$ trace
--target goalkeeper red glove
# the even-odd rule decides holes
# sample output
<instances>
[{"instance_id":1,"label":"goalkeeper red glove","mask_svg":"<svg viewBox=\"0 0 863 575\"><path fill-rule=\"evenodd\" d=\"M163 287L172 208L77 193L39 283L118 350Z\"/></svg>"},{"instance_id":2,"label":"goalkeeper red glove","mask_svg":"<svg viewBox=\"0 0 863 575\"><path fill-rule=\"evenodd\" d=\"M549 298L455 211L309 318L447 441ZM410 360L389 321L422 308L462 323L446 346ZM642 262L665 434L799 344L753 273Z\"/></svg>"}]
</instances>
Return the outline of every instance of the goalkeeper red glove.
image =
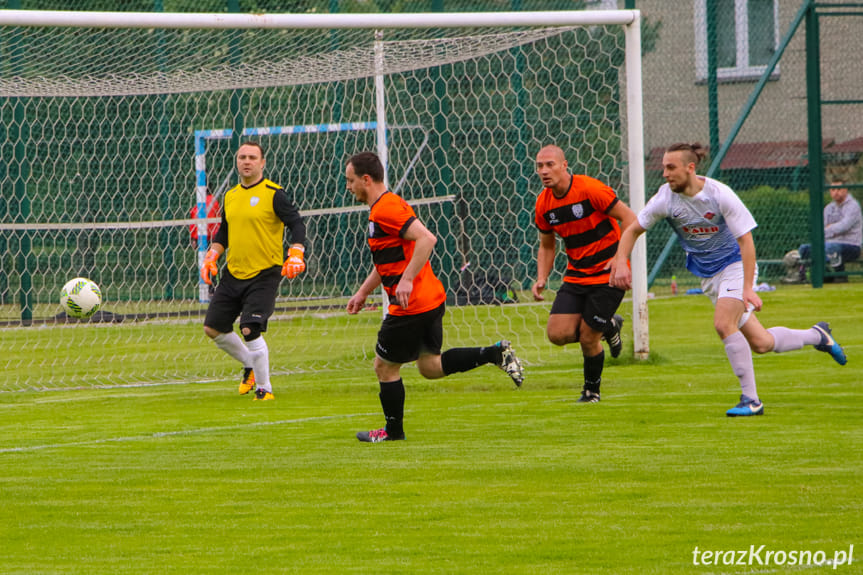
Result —
<instances>
[{"instance_id":1,"label":"goalkeeper red glove","mask_svg":"<svg viewBox=\"0 0 863 575\"><path fill-rule=\"evenodd\" d=\"M288 257L283 265L281 275L292 278L305 271L306 267L304 260L304 247L300 246L292 246L288 252Z\"/></svg>"},{"instance_id":2,"label":"goalkeeper red glove","mask_svg":"<svg viewBox=\"0 0 863 575\"><path fill-rule=\"evenodd\" d=\"M220 255L215 249L209 249L206 255L200 271L200 277L207 285L212 285L212 276L217 275L218 271L217 261Z\"/></svg>"}]
</instances>

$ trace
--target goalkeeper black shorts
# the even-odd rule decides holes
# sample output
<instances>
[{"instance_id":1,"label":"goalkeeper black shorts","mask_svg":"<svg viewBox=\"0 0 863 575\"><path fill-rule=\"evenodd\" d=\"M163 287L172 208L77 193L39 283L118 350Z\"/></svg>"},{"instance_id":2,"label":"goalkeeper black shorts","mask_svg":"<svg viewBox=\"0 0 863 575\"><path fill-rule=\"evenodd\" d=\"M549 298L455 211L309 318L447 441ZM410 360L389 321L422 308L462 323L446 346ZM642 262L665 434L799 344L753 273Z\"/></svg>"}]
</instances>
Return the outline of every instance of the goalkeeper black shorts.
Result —
<instances>
[{"instance_id":1,"label":"goalkeeper black shorts","mask_svg":"<svg viewBox=\"0 0 863 575\"><path fill-rule=\"evenodd\" d=\"M253 323L259 325L262 332L267 331L267 321L274 311L276 298L281 280L281 265L261 271L256 277L244 280L237 279L228 272L227 267L222 268L222 273L208 308L204 324L222 333L232 332L234 321L239 317L241 325Z\"/></svg>"}]
</instances>

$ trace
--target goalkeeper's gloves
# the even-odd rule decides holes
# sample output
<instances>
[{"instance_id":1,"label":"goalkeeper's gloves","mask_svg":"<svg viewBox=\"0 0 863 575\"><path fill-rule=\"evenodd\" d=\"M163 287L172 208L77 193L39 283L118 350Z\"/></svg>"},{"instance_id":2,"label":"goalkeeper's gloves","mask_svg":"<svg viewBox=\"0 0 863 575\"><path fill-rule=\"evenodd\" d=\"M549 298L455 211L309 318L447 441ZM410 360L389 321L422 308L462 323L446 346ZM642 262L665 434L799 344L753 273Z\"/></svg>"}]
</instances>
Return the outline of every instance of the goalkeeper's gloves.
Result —
<instances>
[{"instance_id":1,"label":"goalkeeper's gloves","mask_svg":"<svg viewBox=\"0 0 863 575\"><path fill-rule=\"evenodd\" d=\"M288 252L288 257L283 265L281 275L289 278L293 278L305 271L306 267L304 260L304 254L305 248L301 246L292 246Z\"/></svg>"},{"instance_id":2,"label":"goalkeeper's gloves","mask_svg":"<svg viewBox=\"0 0 863 575\"><path fill-rule=\"evenodd\" d=\"M205 256L203 264L200 271L200 277L207 285L212 285L212 276L218 275L218 270L217 261L220 255L215 249L209 249Z\"/></svg>"}]
</instances>

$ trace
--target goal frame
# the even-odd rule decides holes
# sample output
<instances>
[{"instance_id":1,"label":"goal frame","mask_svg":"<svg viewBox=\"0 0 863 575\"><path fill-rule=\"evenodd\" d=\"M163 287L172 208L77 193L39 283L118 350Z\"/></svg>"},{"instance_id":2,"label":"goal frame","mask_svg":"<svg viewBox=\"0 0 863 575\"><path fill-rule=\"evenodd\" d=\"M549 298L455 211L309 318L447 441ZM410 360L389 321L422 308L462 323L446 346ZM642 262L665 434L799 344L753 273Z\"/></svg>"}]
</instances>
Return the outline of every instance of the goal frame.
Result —
<instances>
[{"instance_id":1,"label":"goal frame","mask_svg":"<svg viewBox=\"0 0 863 575\"><path fill-rule=\"evenodd\" d=\"M644 206L645 195L641 45L641 13L637 10L613 10L449 13L349 14L260 14L101 12L2 10L0 14L0 26L39 27L195 29L325 29L367 28L372 30L394 28L485 27L544 26L555 27L604 25L619 25L624 29L628 170L630 208L637 212ZM645 360L649 353L647 293L646 243L641 237L635 245L631 259L633 281L632 298L634 357ZM385 118L378 118L379 135L378 146L385 145ZM378 151L386 159L386 147ZM378 102L379 114L383 109L383 102ZM0 229L9 229L1 224Z\"/></svg>"},{"instance_id":2,"label":"goal frame","mask_svg":"<svg viewBox=\"0 0 863 575\"><path fill-rule=\"evenodd\" d=\"M207 195L210 190L206 156L208 141L230 139L233 135L233 128L198 130L194 131L195 167L195 176L196 180L195 193L196 218L193 225L197 225L198 239L197 247L198 265L202 267L209 245L208 224L218 223L220 218L208 218ZM241 137L262 136L282 136L363 131L375 131L378 141L378 147L386 146L386 130L414 129L425 130L422 125L390 125L381 130L381 123L374 121L301 125L257 127L244 128L241 133ZM387 182L387 187L398 194L414 165L418 162L420 155L429 142L429 136L426 131L423 141L396 185L392 188ZM303 217L368 210L368 205L344 208L327 208L312 210L300 210ZM454 201L455 195L450 194L445 196L411 200L412 205L416 205ZM210 301L208 286L200 278L199 283L199 303L206 303ZM218 189L213 192L218 198L222 190ZM381 296L386 298L386 293L381 289ZM383 117L379 110L378 117Z\"/></svg>"}]
</instances>

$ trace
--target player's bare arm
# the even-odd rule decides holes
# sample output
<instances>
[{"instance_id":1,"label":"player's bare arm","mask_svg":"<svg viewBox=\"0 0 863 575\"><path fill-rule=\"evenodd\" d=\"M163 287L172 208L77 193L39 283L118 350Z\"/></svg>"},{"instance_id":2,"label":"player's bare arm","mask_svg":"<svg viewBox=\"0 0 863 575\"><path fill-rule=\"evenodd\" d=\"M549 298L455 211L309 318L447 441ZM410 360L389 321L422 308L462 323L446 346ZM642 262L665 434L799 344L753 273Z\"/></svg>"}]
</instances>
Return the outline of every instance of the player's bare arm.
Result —
<instances>
[{"instance_id":1,"label":"player's bare arm","mask_svg":"<svg viewBox=\"0 0 863 575\"><path fill-rule=\"evenodd\" d=\"M555 236L552 232L547 234L539 233L540 243L537 254L537 279L532 288L532 293L535 301L544 301L544 297L542 294L547 285L548 278L553 267L555 255L556 241Z\"/></svg>"},{"instance_id":2,"label":"player's bare arm","mask_svg":"<svg viewBox=\"0 0 863 575\"><path fill-rule=\"evenodd\" d=\"M368 295L372 293L381 283L381 277L375 268L366 278L361 286L348 302L346 308L347 313L351 314L355 314L362 310Z\"/></svg>"},{"instance_id":3,"label":"player's bare arm","mask_svg":"<svg viewBox=\"0 0 863 575\"><path fill-rule=\"evenodd\" d=\"M427 262L437 242L436 236L427 229L419 220L415 219L404 233L404 239L415 242L413 254L401 277L395 293L397 301L402 308L407 308L413 287L413 280Z\"/></svg>"},{"instance_id":4,"label":"player's bare arm","mask_svg":"<svg viewBox=\"0 0 863 575\"><path fill-rule=\"evenodd\" d=\"M620 222L620 226L622 230L627 228L637 221L636 215L631 208L621 201L619 201L608 211L608 215L615 218Z\"/></svg>"},{"instance_id":5,"label":"player's bare arm","mask_svg":"<svg viewBox=\"0 0 863 575\"><path fill-rule=\"evenodd\" d=\"M610 286L622 289L630 289L632 286L632 280L631 271L627 263L638 237L646 231L638 222L635 218L623 231L614 260L615 261L610 279Z\"/></svg>"},{"instance_id":6,"label":"player's bare arm","mask_svg":"<svg viewBox=\"0 0 863 575\"><path fill-rule=\"evenodd\" d=\"M760 311L762 307L763 302L754 290L754 278L756 262L756 252L753 238L751 232L748 232L737 239L741 254L744 272L743 287L743 302L746 307L751 303L755 311Z\"/></svg>"},{"instance_id":7,"label":"player's bare arm","mask_svg":"<svg viewBox=\"0 0 863 575\"><path fill-rule=\"evenodd\" d=\"M622 201L618 201L608 212L608 215L618 220L622 230L628 227L637 220L635 213ZM616 257L609 260L606 269L610 269L609 285L615 286L612 282L618 263ZM624 260L624 265L627 265Z\"/></svg>"}]
</instances>

